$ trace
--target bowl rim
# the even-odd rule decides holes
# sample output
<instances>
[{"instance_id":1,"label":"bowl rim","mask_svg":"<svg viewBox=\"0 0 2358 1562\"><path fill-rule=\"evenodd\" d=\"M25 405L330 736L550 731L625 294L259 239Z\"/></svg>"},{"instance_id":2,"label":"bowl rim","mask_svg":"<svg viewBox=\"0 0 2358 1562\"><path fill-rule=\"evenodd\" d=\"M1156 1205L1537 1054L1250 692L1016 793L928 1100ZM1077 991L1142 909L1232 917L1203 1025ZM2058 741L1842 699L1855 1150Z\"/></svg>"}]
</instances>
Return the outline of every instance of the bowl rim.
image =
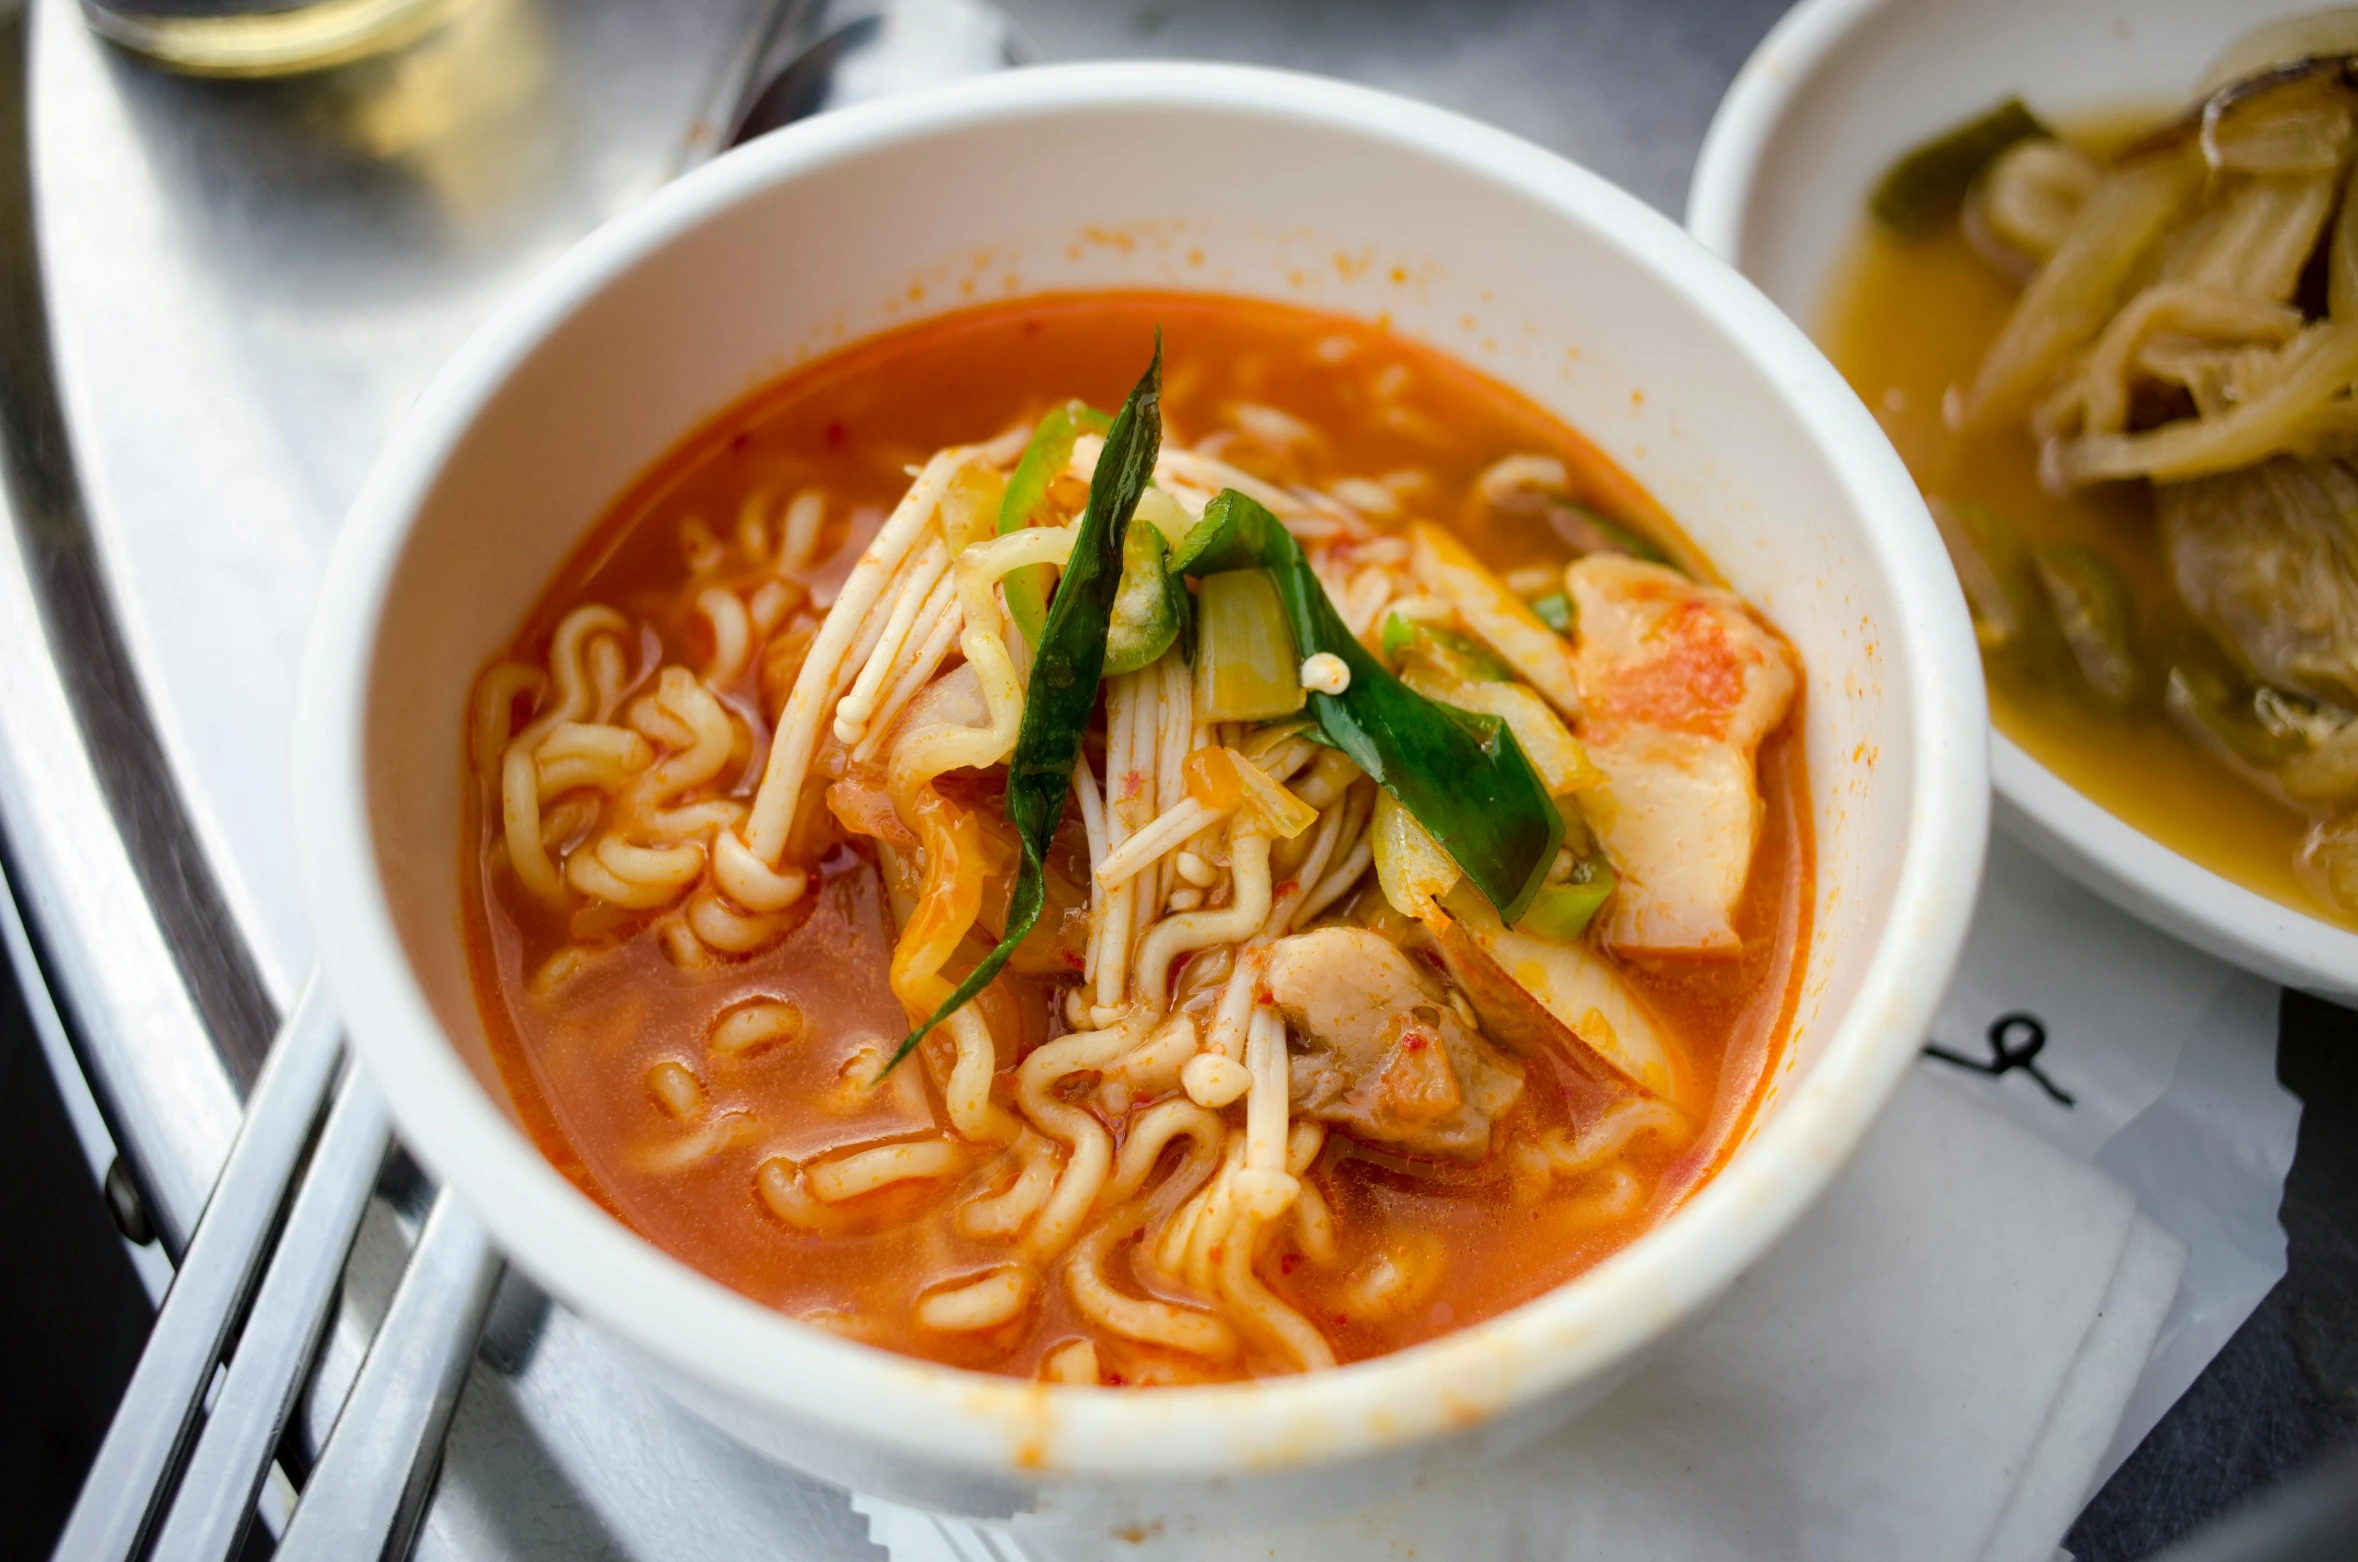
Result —
<instances>
[{"instance_id":1,"label":"bowl rim","mask_svg":"<svg viewBox=\"0 0 2358 1562\"><path fill-rule=\"evenodd\" d=\"M2066 781L1993 724L1990 735L1998 824L2081 884L2139 919L2244 969L2287 985L2358 1000L2358 934L2245 887L2139 830ZM1765 154L1786 113L1860 27L1910 0L1802 0L1771 29L1740 69L1708 126L1689 190L1684 225L1709 250L1744 272L1743 236L1750 221Z\"/></svg>"},{"instance_id":2,"label":"bowl rim","mask_svg":"<svg viewBox=\"0 0 2358 1562\"><path fill-rule=\"evenodd\" d=\"M1503 131L1373 89L1280 71L1227 65L1107 63L1032 68L822 116L704 165L590 235L501 306L415 402L369 476L338 537L305 665L297 731L297 832L302 883L324 969L404 1136L428 1167L474 1205L501 1247L564 1303L654 1358L742 1403L782 1411L806 1427L979 1473L1033 1479L1197 1479L1303 1469L1461 1432L1537 1403L1626 1359L1721 1291L1794 1221L1856 1146L1910 1061L1966 935L1986 843L1985 710L1968 620L1919 496L1866 411L1813 346L1766 299L1664 217L1595 175ZM630 1231L565 1180L484 1090L443 1032L409 963L377 873L366 803L363 726L378 622L417 511L478 410L556 327L627 268L723 211L826 167L876 151L1029 117L1179 109L1341 132L1415 153L1521 196L1652 271L1790 400L1857 512L1908 654L1895 660L1894 692L1915 714L1908 824L1891 917L1823 1054L1731 1163L1654 1230L1573 1282L1436 1341L1327 1373L1135 1395L1038 1384L936 1365L832 1337L729 1290ZM1283 1452L1268 1451L1269 1427L1286 1428Z\"/></svg>"}]
</instances>

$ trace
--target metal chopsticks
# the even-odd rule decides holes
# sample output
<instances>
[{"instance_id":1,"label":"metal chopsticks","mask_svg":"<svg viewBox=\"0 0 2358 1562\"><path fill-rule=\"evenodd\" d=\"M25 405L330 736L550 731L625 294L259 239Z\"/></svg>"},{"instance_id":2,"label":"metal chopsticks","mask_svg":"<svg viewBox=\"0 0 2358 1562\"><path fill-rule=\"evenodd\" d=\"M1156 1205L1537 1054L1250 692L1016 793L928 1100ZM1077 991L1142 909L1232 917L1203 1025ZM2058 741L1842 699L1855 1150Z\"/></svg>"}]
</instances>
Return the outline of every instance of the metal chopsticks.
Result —
<instances>
[{"instance_id":1,"label":"metal chopsticks","mask_svg":"<svg viewBox=\"0 0 2358 1562\"><path fill-rule=\"evenodd\" d=\"M220 1562L239 1553L261 1486L310 1368L352 1243L391 1141L386 1108L372 1080L347 1064L312 1143L343 1049L340 1021L316 980L281 1030L249 1101L248 1112L54 1556L54 1562ZM502 1266L474 1215L446 1190L436 1197L389 1309L277 1548L289 1562L405 1556L439 1462L439 1450Z\"/></svg>"},{"instance_id":2,"label":"metal chopsticks","mask_svg":"<svg viewBox=\"0 0 2358 1562\"><path fill-rule=\"evenodd\" d=\"M503 1266L478 1219L447 1189L438 1194L374 1344L311 1473L275 1554L279 1562L349 1562L407 1555L439 1465L441 1446Z\"/></svg>"},{"instance_id":3,"label":"metal chopsticks","mask_svg":"<svg viewBox=\"0 0 2358 1562\"><path fill-rule=\"evenodd\" d=\"M390 1142L385 1106L372 1080L348 1067L214 1401L150 1553L155 1562L220 1562L236 1554L255 1512L256 1497L312 1360L344 1262Z\"/></svg>"},{"instance_id":4,"label":"metal chopsticks","mask_svg":"<svg viewBox=\"0 0 2358 1562\"><path fill-rule=\"evenodd\" d=\"M279 1033L249 1099L248 1111L149 1336L149 1340L55 1551L56 1562L125 1562L136 1557L169 1489L223 1349L251 1294L301 1154L309 1142L342 1050L340 1024L320 983L314 978Z\"/></svg>"}]
</instances>

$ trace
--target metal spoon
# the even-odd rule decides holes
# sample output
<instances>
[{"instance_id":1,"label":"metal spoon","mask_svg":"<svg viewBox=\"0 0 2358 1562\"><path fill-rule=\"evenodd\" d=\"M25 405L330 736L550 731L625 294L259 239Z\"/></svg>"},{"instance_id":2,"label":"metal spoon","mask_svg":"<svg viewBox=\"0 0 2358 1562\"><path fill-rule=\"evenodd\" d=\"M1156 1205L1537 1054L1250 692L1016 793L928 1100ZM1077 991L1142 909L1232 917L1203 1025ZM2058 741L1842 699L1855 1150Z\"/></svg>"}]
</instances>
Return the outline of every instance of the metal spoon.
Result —
<instances>
[{"instance_id":1,"label":"metal spoon","mask_svg":"<svg viewBox=\"0 0 2358 1562\"><path fill-rule=\"evenodd\" d=\"M1015 23L985 0L779 0L765 25L754 29L721 73L708 110L685 150L684 167L810 115L1034 62L1040 51Z\"/></svg>"}]
</instances>

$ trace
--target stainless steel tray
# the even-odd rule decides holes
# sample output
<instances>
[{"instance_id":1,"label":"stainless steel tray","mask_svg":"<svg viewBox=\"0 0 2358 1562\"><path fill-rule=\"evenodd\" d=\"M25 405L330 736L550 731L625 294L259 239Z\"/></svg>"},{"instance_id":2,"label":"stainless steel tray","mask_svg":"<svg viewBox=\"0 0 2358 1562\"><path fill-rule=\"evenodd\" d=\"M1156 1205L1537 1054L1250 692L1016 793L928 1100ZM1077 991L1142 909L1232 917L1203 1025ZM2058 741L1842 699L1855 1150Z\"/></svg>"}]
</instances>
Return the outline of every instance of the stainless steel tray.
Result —
<instances>
[{"instance_id":1,"label":"stainless steel tray","mask_svg":"<svg viewBox=\"0 0 2358 1562\"><path fill-rule=\"evenodd\" d=\"M28 17L0 22L0 90L23 103L0 148L0 395L12 547L0 547L0 808L8 873L81 1062L168 1247L186 1238L234 1130L242 1091L309 958L287 831L292 700L315 592L341 514L388 430L440 362L533 269L671 176L691 149L725 66L767 8L751 0L473 0L441 35L392 58L271 84L166 77L91 37L70 0L31 0ZM1566 153L1674 212L1713 105L1783 1L1312 0L1288 5L1242 0L1016 0L1006 6L1050 60L1145 54L1253 61L1339 75L1462 109ZM510 1275L461 1406L419 1550L429 1556L875 1556L843 1494L766 1466L675 1410L581 1322ZM343 1310L314 1372L298 1442L330 1424L415 1233L415 1188L383 1186L347 1272Z\"/></svg>"}]
</instances>

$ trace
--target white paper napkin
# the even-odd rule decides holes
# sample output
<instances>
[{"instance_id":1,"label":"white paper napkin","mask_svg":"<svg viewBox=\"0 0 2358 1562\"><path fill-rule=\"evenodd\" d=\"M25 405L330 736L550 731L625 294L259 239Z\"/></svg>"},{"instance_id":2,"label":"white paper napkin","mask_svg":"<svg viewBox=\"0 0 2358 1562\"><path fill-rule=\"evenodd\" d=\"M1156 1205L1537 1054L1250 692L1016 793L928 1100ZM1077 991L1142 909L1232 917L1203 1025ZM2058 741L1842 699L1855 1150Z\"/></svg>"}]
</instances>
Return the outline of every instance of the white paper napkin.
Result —
<instances>
[{"instance_id":1,"label":"white paper napkin","mask_svg":"<svg viewBox=\"0 0 2358 1562\"><path fill-rule=\"evenodd\" d=\"M1097 1544L941 1519L855 1498L896 1561L1117 1556L1146 1562L1427 1557L1725 1559L2044 1562L2078 1506L2177 1287L2184 1247L2145 1220L2119 1185L1967 1098L1925 1066L1907 1083L1856 1159L1816 1208L1713 1312L1631 1383L1568 1429L1501 1461L1434 1482L1379 1508L1285 1530Z\"/></svg>"},{"instance_id":2,"label":"white paper napkin","mask_svg":"<svg viewBox=\"0 0 2358 1562\"><path fill-rule=\"evenodd\" d=\"M1994 1065L1993 1036L2012 1015L2032 1018L2044 1042L2030 1068L1950 1074L1957 1086L2127 1187L2141 1211L2191 1250L2181 1289L2097 1473L2097 1484L2114 1472L2285 1273L2285 1238L2276 1216L2297 1136L2301 1104L2275 1078L2279 989L2151 930L2085 891L2002 834L1993 838L1984 889L1962 965L1934 1020L1931 1039L1949 1051ZM2018 1049L2029 1033L2017 1024L2005 1033Z\"/></svg>"}]
</instances>

